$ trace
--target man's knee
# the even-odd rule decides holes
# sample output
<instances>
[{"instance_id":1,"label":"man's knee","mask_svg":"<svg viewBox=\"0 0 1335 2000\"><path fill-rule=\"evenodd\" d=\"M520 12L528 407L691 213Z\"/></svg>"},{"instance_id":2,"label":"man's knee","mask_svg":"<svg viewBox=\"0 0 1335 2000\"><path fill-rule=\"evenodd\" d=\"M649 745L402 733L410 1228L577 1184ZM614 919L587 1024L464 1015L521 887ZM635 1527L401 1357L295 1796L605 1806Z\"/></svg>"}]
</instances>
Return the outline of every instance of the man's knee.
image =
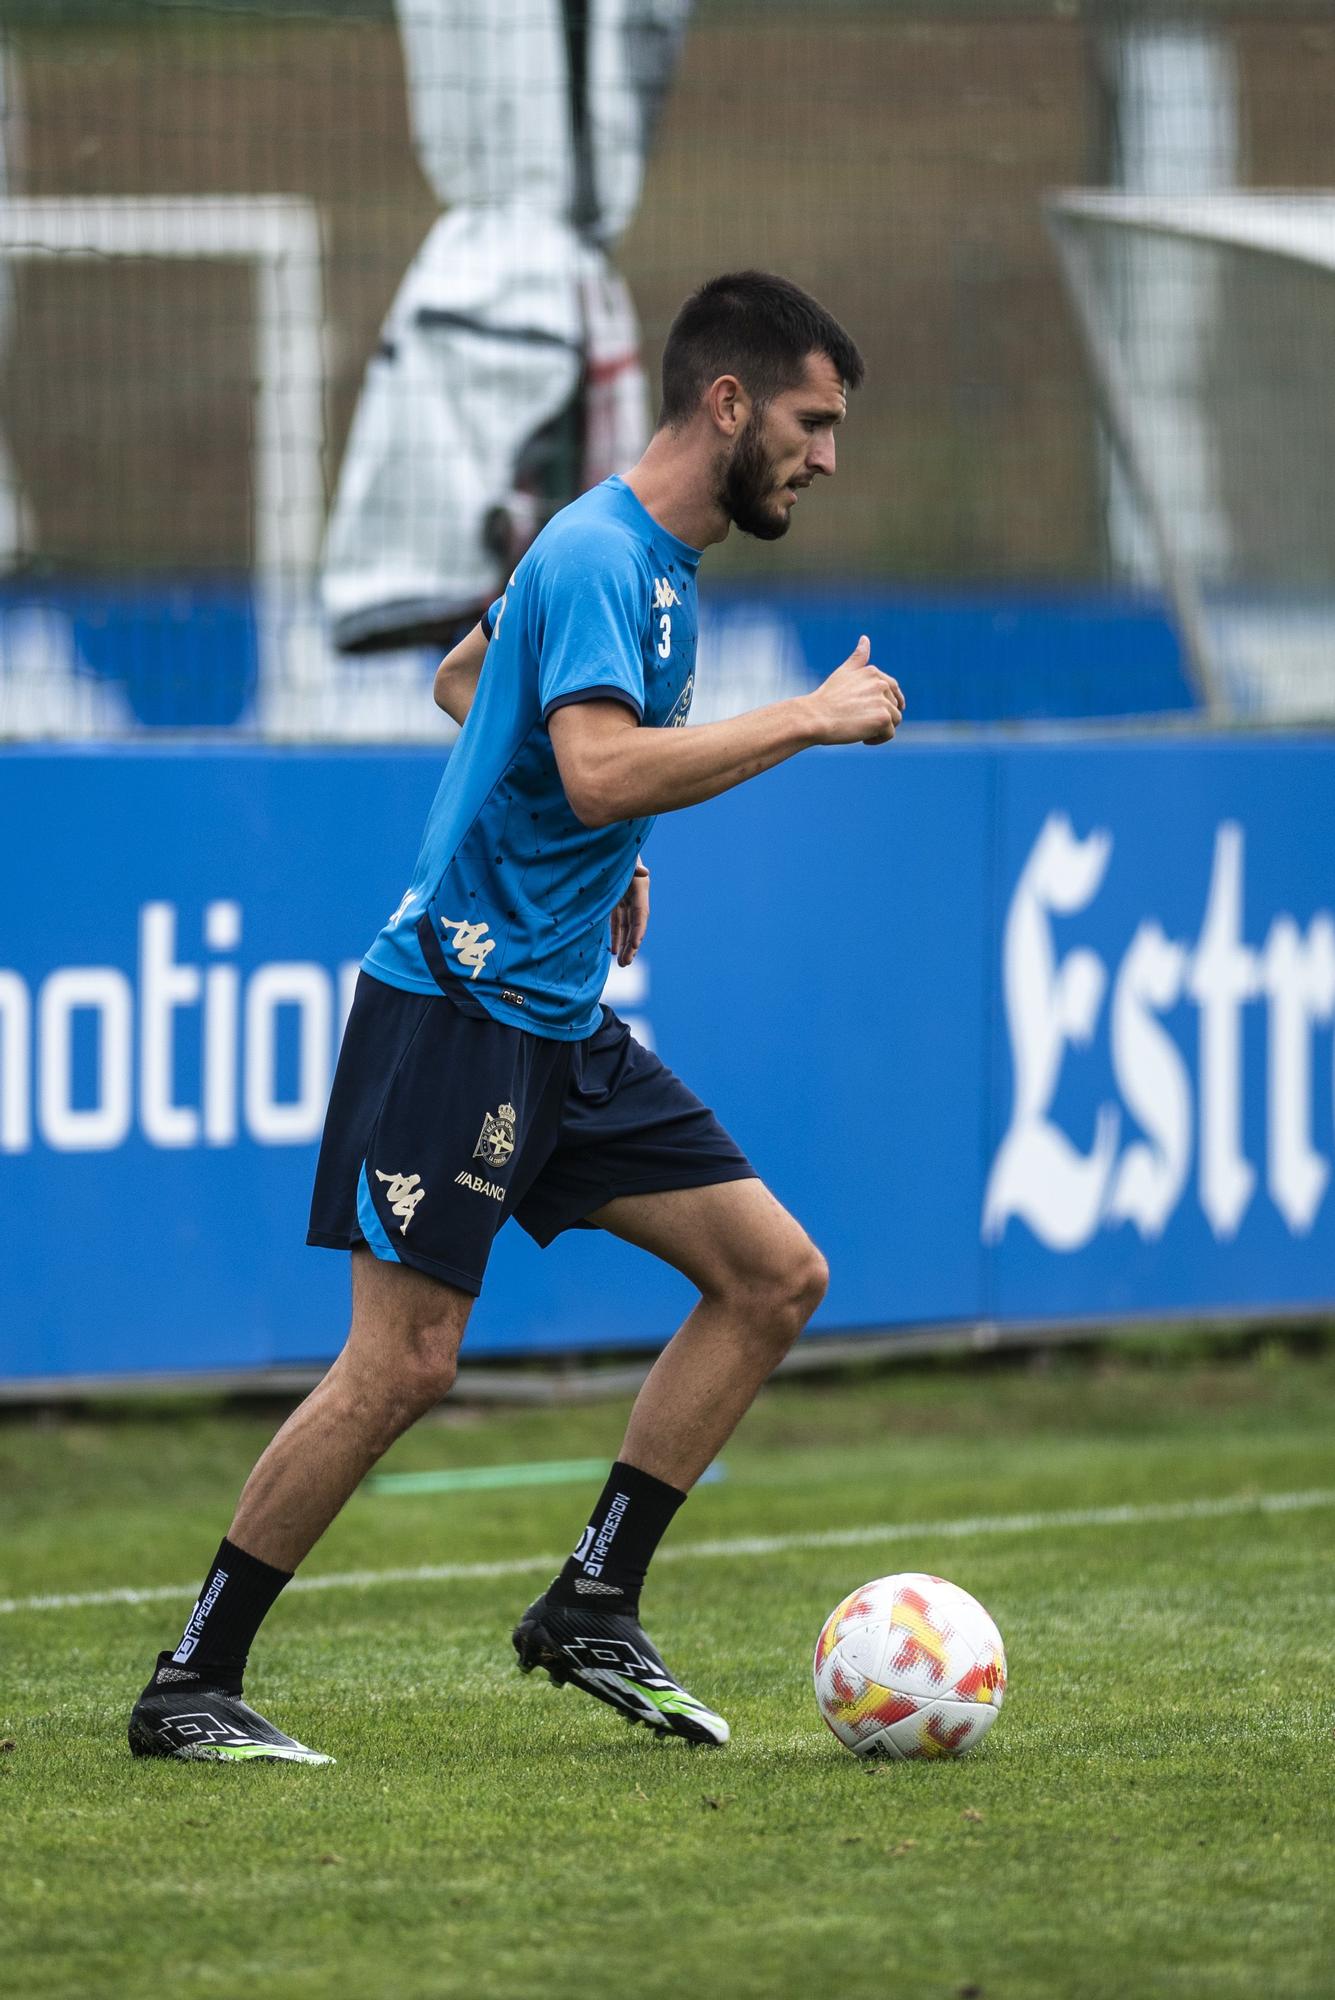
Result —
<instances>
[{"instance_id":1,"label":"man's knee","mask_svg":"<svg viewBox=\"0 0 1335 2000\"><path fill-rule=\"evenodd\" d=\"M376 1358L347 1348L335 1369L336 1382L350 1413L378 1449L383 1450L423 1415L442 1401L452 1388L457 1370L455 1347L446 1341L437 1344L428 1339L399 1343Z\"/></svg>"},{"instance_id":2,"label":"man's knee","mask_svg":"<svg viewBox=\"0 0 1335 2000\"><path fill-rule=\"evenodd\" d=\"M776 1275L776 1284L783 1314L794 1325L794 1337L805 1325L824 1299L829 1284L829 1268L824 1256L810 1239L804 1236L792 1248Z\"/></svg>"},{"instance_id":3,"label":"man's knee","mask_svg":"<svg viewBox=\"0 0 1335 2000\"><path fill-rule=\"evenodd\" d=\"M408 1351L398 1371L398 1388L405 1417L412 1423L444 1401L454 1386L454 1379L458 1373L458 1351L448 1343L436 1346L430 1342L423 1342Z\"/></svg>"},{"instance_id":4,"label":"man's knee","mask_svg":"<svg viewBox=\"0 0 1335 2000\"><path fill-rule=\"evenodd\" d=\"M828 1291L830 1273L827 1260L814 1243L807 1239L804 1248L805 1253L795 1273L798 1297L804 1308L804 1324L822 1303Z\"/></svg>"},{"instance_id":5,"label":"man's knee","mask_svg":"<svg viewBox=\"0 0 1335 2000\"><path fill-rule=\"evenodd\" d=\"M434 1407L450 1393L457 1375L457 1343L449 1328L429 1329L425 1336L409 1344L399 1371L400 1384L404 1399L416 1415Z\"/></svg>"},{"instance_id":6,"label":"man's knee","mask_svg":"<svg viewBox=\"0 0 1335 2000\"><path fill-rule=\"evenodd\" d=\"M825 1296L829 1279L828 1265L817 1246L796 1226L780 1245L766 1244L762 1256L742 1254L719 1270L712 1291L717 1299L745 1316L760 1337L782 1354L796 1339Z\"/></svg>"}]
</instances>

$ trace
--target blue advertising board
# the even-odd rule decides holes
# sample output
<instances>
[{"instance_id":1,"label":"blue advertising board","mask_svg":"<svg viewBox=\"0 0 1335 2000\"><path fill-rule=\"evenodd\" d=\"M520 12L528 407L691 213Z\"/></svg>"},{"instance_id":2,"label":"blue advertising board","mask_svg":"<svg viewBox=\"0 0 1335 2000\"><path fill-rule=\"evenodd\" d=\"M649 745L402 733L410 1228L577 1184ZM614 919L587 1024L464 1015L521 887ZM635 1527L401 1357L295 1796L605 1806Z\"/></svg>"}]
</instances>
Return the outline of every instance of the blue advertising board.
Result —
<instances>
[{"instance_id":1,"label":"blue advertising board","mask_svg":"<svg viewBox=\"0 0 1335 2000\"><path fill-rule=\"evenodd\" d=\"M820 1329L1079 1320L1327 1305L1335 1298L1332 1034L1335 1012L1335 741L1309 737L918 742L908 732L890 748L813 752L706 806L661 820L650 847L654 914L642 959L612 979L608 998L718 1112L828 1255L833 1275ZM400 897L442 761L438 752L167 748L10 750L0 766L0 1381L316 1362L338 1349L346 1316L347 1258L303 1246L312 1168L334 1056L361 950ZM572 1232L543 1254L507 1226L467 1337L471 1356L651 1346L667 1337L692 1300L685 1280L594 1232Z\"/></svg>"},{"instance_id":2,"label":"blue advertising board","mask_svg":"<svg viewBox=\"0 0 1335 2000\"><path fill-rule=\"evenodd\" d=\"M1173 626L1160 599L1123 590L948 592L836 584L766 591L708 581L702 591L701 687L732 674L765 687L800 689L815 684L845 656L859 631L869 632L877 661L888 667L911 660L914 723L1108 718L1190 711L1198 707ZM348 704L348 680L366 675L365 661L350 668L326 648L318 615L286 627L298 607L280 602L275 626L248 580L182 580L172 583L0 583L0 727L20 735L134 735L187 728L227 735L262 734L265 676L281 686L292 673L311 691L312 675L327 712ZM427 685L436 660L425 652L404 729L414 708L431 725Z\"/></svg>"}]
</instances>

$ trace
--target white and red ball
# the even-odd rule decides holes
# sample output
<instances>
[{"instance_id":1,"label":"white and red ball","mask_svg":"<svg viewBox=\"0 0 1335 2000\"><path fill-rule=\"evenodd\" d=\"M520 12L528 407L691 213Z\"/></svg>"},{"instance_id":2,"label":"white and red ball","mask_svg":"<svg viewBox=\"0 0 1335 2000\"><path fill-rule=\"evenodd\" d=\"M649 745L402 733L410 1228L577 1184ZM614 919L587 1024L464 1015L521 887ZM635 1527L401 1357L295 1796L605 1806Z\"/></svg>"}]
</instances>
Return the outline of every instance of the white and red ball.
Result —
<instances>
[{"instance_id":1,"label":"white and red ball","mask_svg":"<svg viewBox=\"0 0 1335 2000\"><path fill-rule=\"evenodd\" d=\"M851 1593L829 1615L818 1639L813 1664L814 1689L823 1718L839 1740L858 1757L904 1758L958 1756L975 1746L993 1725L1004 1698L1007 1670L1001 1634L985 1609L963 1589L937 1576L906 1572L876 1580Z\"/></svg>"}]
</instances>

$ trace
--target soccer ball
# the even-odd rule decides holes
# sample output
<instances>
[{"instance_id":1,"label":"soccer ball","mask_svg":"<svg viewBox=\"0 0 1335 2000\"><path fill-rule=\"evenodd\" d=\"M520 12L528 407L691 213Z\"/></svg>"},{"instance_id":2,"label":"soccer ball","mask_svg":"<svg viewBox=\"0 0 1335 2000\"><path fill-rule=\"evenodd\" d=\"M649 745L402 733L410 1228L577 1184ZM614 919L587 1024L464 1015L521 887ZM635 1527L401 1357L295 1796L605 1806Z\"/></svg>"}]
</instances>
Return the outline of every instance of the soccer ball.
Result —
<instances>
[{"instance_id":1,"label":"soccer ball","mask_svg":"<svg viewBox=\"0 0 1335 2000\"><path fill-rule=\"evenodd\" d=\"M996 1719L1005 1694L1007 1671L1002 1638L987 1611L963 1589L937 1576L906 1572L867 1583L843 1600L826 1619L817 1643L813 1665L815 1692L822 1716L839 1741L861 1758L905 1758L959 1756L979 1742Z\"/></svg>"}]
</instances>

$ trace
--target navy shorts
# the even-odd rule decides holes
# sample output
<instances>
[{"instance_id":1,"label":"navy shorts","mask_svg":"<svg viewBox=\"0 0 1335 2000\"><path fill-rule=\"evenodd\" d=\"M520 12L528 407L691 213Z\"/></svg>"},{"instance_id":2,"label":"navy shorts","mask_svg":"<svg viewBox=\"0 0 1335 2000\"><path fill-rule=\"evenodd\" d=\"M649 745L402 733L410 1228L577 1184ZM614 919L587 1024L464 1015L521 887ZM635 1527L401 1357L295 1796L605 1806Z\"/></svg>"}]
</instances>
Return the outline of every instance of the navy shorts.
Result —
<instances>
[{"instance_id":1,"label":"navy shorts","mask_svg":"<svg viewBox=\"0 0 1335 2000\"><path fill-rule=\"evenodd\" d=\"M366 1244L380 1259L404 1263L471 1294L479 1293L494 1234L511 1214L542 1247L612 1198L752 1178L756 1171L707 1107L604 1005L600 1026L583 1042L557 1042L464 1010L446 996L411 994L362 973L344 1034L319 1155L307 1243L344 1250Z\"/></svg>"}]
</instances>

